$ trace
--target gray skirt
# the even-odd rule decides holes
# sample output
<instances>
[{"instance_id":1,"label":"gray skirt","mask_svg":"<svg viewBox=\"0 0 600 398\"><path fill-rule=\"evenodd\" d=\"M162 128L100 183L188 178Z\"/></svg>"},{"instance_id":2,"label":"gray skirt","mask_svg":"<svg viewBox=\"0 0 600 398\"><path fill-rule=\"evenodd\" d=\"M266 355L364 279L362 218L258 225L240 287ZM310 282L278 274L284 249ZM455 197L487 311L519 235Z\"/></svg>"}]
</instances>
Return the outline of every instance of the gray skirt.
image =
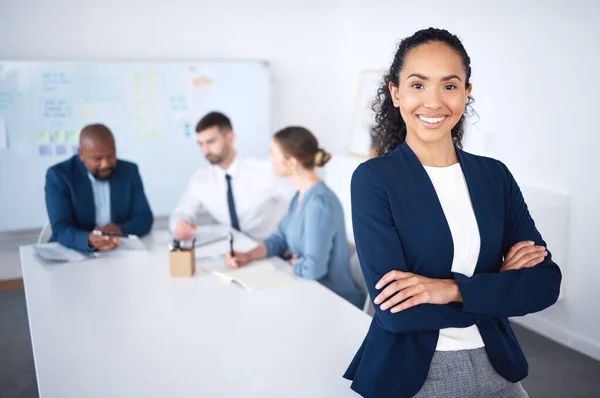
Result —
<instances>
[{"instance_id":1,"label":"gray skirt","mask_svg":"<svg viewBox=\"0 0 600 398\"><path fill-rule=\"evenodd\" d=\"M518 398L527 398L528 395L520 383L511 383L498 374L494 369L487 356L484 347L475 349L455 351L435 351L429 372L422 388L414 397L422 398L439 397L450 397L454 398L473 397Z\"/></svg>"}]
</instances>

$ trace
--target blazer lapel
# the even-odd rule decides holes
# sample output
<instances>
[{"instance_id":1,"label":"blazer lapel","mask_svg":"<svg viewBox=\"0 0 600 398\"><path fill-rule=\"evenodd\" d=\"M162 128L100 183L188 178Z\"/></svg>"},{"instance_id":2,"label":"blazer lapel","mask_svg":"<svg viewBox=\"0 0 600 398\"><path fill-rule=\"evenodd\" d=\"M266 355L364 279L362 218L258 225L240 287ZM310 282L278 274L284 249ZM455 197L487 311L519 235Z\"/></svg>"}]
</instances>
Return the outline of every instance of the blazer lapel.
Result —
<instances>
[{"instance_id":1,"label":"blazer lapel","mask_svg":"<svg viewBox=\"0 0 600 398\"><path fill-rule=\"evenodd\" d=\"M81 215L85 220L95 226L95 202L91 183L89 179L88 172L84 165L76 154L76 159L75 160L79 171L76 176L77 181L76 182L78 201L74 204L76 213L77 209L81 209Z\"/></svg>"},{"instance_id":2,"label":"blazer lapel","mask_svg":"<svg viewBox=\"0 0 600 398\"><path fill-rule=\"evenodd\" d=\"M413 151L407 144L403 143L400 148L408 164L409 172L407 178L413 179L404 187L411 187L416 191L404 196L406 200L414 198L409 207L411 213L409 217L418 217L416 225L422 232L413 231L413 233L424 234L417 239L415 250L413 261L417 264L421 253L444 253L441 257L447 260L440 264L439 260L432 264L433 258L416 267L415 271L421 275L423 271L420 267L427 267L427 273L432 277L442 278L450 277L454 252L454 246L451 231L436 191L427 172Z\"/></svg>"},{"instance_id":3,"label":"blazer lapel","mask_svg":"<svg viewBox=\"0 0 600 398\"><path fill-rule=\"evenodd\" d=\"M124 184L120 182L121 173L119 173L120 169L119 165L119 161L117 161L117 165L109 181L110 191L110 200L111 218L111 222L117 222L117 216L115 213L115 204L123 200L125 194L124 189Z\"/></svg>"},{"instance_id":4,"label":"blazer lapel","mask_svg":"<svg viewBox=\"0 0 600 398\"><path fill-rule=\"evenodd\" d=\"M457 154L467 185L478 227L480 236L480 251L477 264L474 273L495 271L497 266L497 255L499 246L502 241L502 218L498 216L502 210L492 194L493 190L489 189L490 184L496 184L485 173L476 157L457 148Z\"/></svg>"}]
</instances>

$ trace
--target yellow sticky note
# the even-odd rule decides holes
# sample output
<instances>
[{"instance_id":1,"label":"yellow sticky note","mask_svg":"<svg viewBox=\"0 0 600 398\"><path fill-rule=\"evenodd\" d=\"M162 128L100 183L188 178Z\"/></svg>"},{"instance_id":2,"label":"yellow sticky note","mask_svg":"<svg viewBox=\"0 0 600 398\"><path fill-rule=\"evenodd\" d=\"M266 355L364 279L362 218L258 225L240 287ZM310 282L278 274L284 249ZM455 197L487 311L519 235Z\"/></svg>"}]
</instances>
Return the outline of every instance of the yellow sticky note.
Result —
<instances>
[{"instance_id":1,"label":"yellow sticky note","mask_svg":"<svg viewBox=\"0 0 600 398\"><path fill-rule=\"evenodd\" d=\"M66 130L62 129L58 130L57 129L54 133L54 138L53 142L56 143L61 144L66 142L67 138Z\"/></svg>"},{"instance_id":2,"label":"yellow sticky note","mask_svg":"<svg viewBox=\"0 0 600 398\"><path fill-rule=\"evenodd\" d=\"M69 142L78 142L79 140L79 138L80 132L76 130L67 130L67 138Z\"/></svg>"},{"instance_id":3,"label":"yellow sticky note","mask_svg":"<svg viewBox=\"0 0 600 398\"><path fill-rule=\"evenodd\" d=\"M52 142L52 140L51 133L47 131L41 131L43 132L38 132L37 138L38 140L38 144L48 144Z\"/></svg>"},{"instance_id":4,"label":"yellow sticky note","mask_svg":"<svg viewBox=\"0 0 600 398\"><path fill-rule=\"evenodd\" d=\"M212 84L215 82L214 81L211 77L207 76L203 76L201 77L197 77L192 80L192 86L195 88L200 88L208 84Z\"/></svg>"},{"instance_id":5,"label":"yellow sticky note","mask_svg":"<svg viewBox=\"0 0 600 398\"><path fill-rule=\"evenodd\" d=\"M82 104L81 113L82 117L86 119L90 119L94 117L94 108L93 106L88 104L84 104L83 106Z\"/></svg>"}]
</instances>

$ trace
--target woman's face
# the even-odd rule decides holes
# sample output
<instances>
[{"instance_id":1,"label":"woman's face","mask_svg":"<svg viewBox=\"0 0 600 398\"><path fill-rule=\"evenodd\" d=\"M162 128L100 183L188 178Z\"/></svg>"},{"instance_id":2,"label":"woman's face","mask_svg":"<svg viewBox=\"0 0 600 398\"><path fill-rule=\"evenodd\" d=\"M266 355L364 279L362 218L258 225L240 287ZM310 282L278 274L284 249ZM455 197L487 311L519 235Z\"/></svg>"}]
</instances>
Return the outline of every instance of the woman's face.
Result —
<instances>
[{"instance_id":1,"label":"woman's face","mask_svg":"<svg viewBox=\"0 0 600 398\"><path fill-rule=\"evenodd\" d=\"M286 157L281 147L277 141L273 139L270 144L270 160L276 175L286 177L290 175L292 170L291 158Z\"/></svg>"},{"instance_id":2,"label":"woman's face","mask_svg":"<svg viewBox=\"0 0 600 398\"><path fill-rule=\"evenodd\" d=\"M399 83L397 87L391 83L389 87L394 105L398 107L407 128L407 142L417 140L423 143L433 143L445 140L451 140L451 130L458 122L463 114L466 103L472 87L465 87L466 75L460 55L447 45L440 43L428 43L409 50L405 56L403 69L399 73Z\"/></svg>"}]
</instances>

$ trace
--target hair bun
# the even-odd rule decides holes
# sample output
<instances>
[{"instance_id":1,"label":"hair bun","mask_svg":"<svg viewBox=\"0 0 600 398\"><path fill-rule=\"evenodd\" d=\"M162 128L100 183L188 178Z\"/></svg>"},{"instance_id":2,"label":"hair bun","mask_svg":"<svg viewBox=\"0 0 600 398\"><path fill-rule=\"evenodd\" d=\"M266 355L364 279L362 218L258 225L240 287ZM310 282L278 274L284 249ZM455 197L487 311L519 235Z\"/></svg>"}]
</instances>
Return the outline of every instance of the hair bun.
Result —
<instances>
[{"instance_id":1,"label":"hair bun","mask_svg":"<svg viewBox=\"0 0 600 398\"><path fill-rule=\"evenodd\" d=\"M331 158L331 154L321 148L319 148L315 156L315 165L318 167L323 167Z\"/></svg>"}]
</instances>

